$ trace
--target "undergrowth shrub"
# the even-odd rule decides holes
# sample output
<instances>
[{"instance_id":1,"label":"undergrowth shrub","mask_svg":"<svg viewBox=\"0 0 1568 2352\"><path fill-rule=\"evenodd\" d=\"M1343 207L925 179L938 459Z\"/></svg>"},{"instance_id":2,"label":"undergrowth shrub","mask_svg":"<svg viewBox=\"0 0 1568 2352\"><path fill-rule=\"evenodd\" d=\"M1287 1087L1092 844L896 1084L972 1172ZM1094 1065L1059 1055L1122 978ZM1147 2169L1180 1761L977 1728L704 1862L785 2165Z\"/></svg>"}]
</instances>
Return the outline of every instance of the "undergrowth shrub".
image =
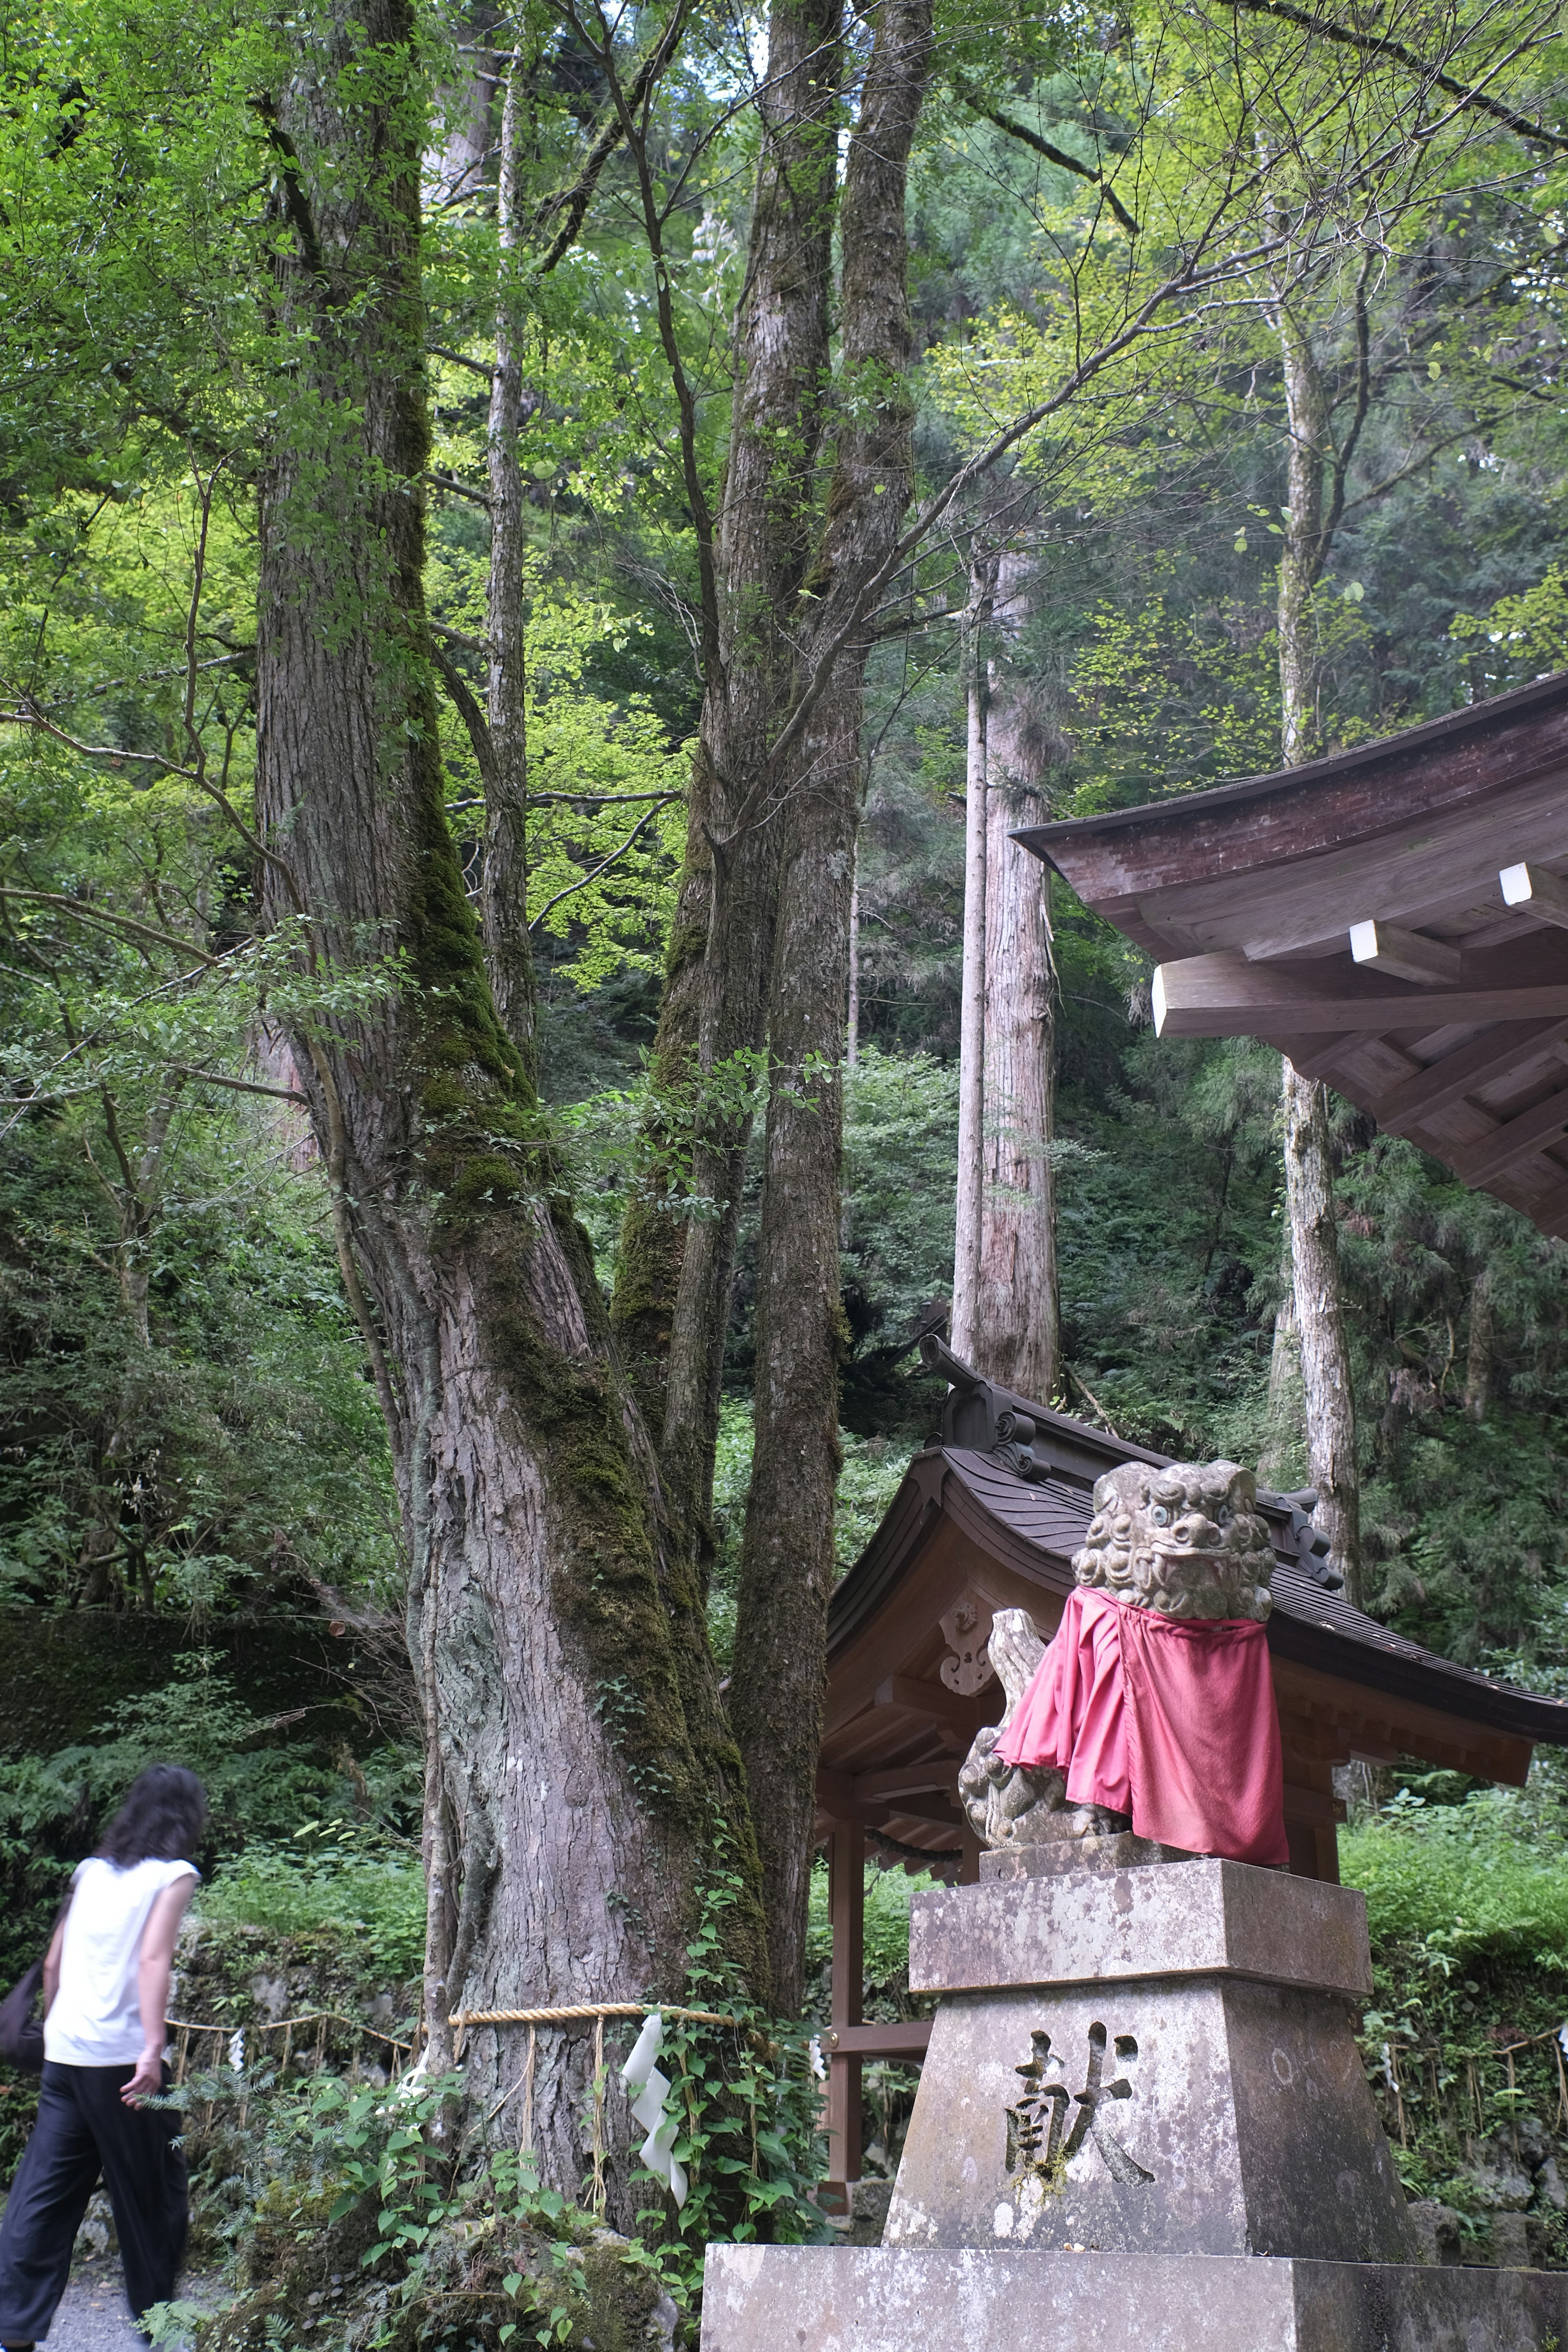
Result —
<instances>
[{"instance_id":1,"label":"undergrowth shrub","mask_svg":"<svg viewBox=\"0 0 1568 2352\"><path fill-rule=\"evenodd\" d=\"M252 1926L274 1935L300 1935L334 1929L355 1937L364 1974L401 1981L415 1978L421 1968L426 1926L426 1887L418 1853L352 1822L305 1822L288 1843L258 1840L217 1875L200 1898L200 1916L208 1923Z\"/></svg>"},{"instance_id":2,"label":"undergrowth shrub","mask_svg":"<svg viewBox=\"0 0 1568 2352\"><path fill-rule=\"evenodd\" d=\"M267 1939L245 1922L204 1923L195 1955L213 1945L222 1966L206 1979L193 1966L185 1990L224 2021L250 2017L229 2040L203 2042L206 2063L178 2088L196 2189L197 2237L205 2252L230 2259L237 2292L220 2312L174 2306L160 2324L163 2341L195 2327L204 2352L423 2352L436 2347L592 2346L600 2352L695 2342L705 2244L713 2240L797 2242L830 2233L810 2194L824 2168L810 2025L773 2021L745 2000L724 1958L724 1913L742 1895L738 1875L721 1870L710 1883L688 1956L680 2005L725 2016L724 2027L667 2014L659 2063L672 2084L667 2109L679 2122L673 2151L689 2183L679 2210L661 2179L638 2167L631 2179L642 2200L633 2236L605 2227L603 2192L590 2166L574 2199L542 2188L529 2156L483 2146L483 2116L466 2110L462 2072L431 2084L414 2073L389 2084L372 2041L338 2023L294 2042L291 2069L281 2063L279 2027L256 2025L259 1993L295 1992L293 1964L314 1943L330 1946L334 1929ZM320 1834L309 1867L293 1864L290 1900L302 1906L356 1883L364 1867L349 1859L333 1876L321 1869ZM233 1873L239 1905L260 1898L270 1879ZM287 1886L289 1857L272 1857L273 1878Z\"/></svg>"},{"instance_id":3,"label":"undergrowth shrub","mask_svg":"<svg viewBox=\"0 0 1568 2352\"><path fill-rule=\"evenodd\" d=\"M1407 2191L1454 2207L1469 2236L1480 2240L1494 2210L1528 2210L1541 2259L1568 2261L1568 2084L1561 2038L1568 2030L1568 1886L1561 1804L1549 1772L1524 1791L1479 1789L1457 1802L1428 1802L1419 1780L1400 1790L1391 1804L1341 1835L1342 1877L1366 1894L1373 1960L1373 1999L1363 2018L1363 2059Z\"/></svg>"}]
</instances>

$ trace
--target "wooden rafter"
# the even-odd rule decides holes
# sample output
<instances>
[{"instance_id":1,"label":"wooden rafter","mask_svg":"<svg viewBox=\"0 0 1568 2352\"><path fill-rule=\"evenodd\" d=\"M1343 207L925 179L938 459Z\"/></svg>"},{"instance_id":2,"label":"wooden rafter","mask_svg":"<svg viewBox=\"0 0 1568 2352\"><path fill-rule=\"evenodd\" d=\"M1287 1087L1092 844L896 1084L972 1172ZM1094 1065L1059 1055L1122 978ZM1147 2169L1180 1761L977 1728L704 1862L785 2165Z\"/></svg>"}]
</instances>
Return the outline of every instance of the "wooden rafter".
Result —
<instances>
[{"instance_id":1,"label":"wooden rafter","mask_svg":"<svg viewBox=\"0 0 1568 2352\"><path fill-rule=\"evenodd\" d=\"M1205 793L1173 795L1152 807L1029 829L1016 838L1056 866L1087 903L1154 958L1155 1027L1166 1036L1254 1035L1285 1052L1303 1074L1324 1079L1378 1120L1534 1220L1544 1234L1568 1236L1568 1090L1555 1049L1568 1043L1568 677L1557 677L1340 757Z\"/></svg>"}]
</instances>

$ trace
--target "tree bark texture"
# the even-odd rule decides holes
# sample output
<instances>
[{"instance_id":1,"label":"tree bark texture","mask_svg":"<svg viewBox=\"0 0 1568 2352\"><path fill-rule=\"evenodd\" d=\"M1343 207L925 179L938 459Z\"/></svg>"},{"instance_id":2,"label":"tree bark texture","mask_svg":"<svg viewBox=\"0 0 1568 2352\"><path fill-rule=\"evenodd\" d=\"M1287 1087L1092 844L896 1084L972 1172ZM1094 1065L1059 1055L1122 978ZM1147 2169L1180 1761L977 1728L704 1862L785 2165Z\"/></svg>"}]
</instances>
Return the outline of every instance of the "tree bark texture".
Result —
<instances>
[{"instance_id":1,"label":"tree bark texture","mask_svg":"<svg viewBox=\"0 0 1568 2352\"><path fill-rule=\"evenodd\" d=\"M832 1514L838 1467L837 1377L843 1334L838 1259L843 1054L865 669L872 637L868 627L842 643L789 763L783 811L780 904L767 1011L772 1068L760 1222L753 1465L742 1541L731 1713L745 1761L760 1852L776 2000L788 2011L800 2006L826 1677L826 1612L835 1576ZM894 549L913 482L906 217L907 163L931 64L931 0L883 0L846 169L842 207L840 408L833 482L800 613L805 676L842 638L869 581Z\"/></svg>"},{"instance_id":2,"label":"tree bark texture","mask_svg":"<svg viewBox=\"0 0 1568 2352\"><path fill-rule=\"evenodd\" d=\"M960 1060L953 1289L950 1327L952 1346L958 1356L972 1362L978 1337L978 1296L984 1222L989 820L987 787L988 675L985 645L996 574L995 557L977 551L972 560L969 599L963 621L963 660L966 718L965 856L960 1020Z\"/></svg>"},{"instance_id":3,"label":"tree bark texture","mask_svg":"<svg viewBox=\"0 0 1568 2352\"><path fill-rule=\"evenodd\" d=\"M1331 1537L1332 1561L1345 1576L1345 1596L1360 1606L1362 1587L1354 1396L1336 1238L1326 1090L1320 1082L1305 1080L1285 1058L1281 1072L1287 1202L1290 1231L1293 1300L1305 1407L1310 1483L1320 1489L1316 1523ZM1277 312L1288 429L1288 492L1278 600L1282 757L1286 766L1312 759L1317 750L1319 670L1310 603L1336 530L1349 452L1332 450L1328 397L1307 324L1284 302ZM1325 484L1331 467L1335 475L1331 514L1325 510Z\"/></svg>"},{"instance_id":4,"label":"tree bark texture","mask_svg":"<svg viewBox=\"0 0 1568 2352\"><path fill-rule=\"evenodd\" d=\"M1321 1082L1301 1077L1288 1059L1282 1059L1282 1099L1287 1201L1292 1244L1293 1286L1298 1317L1310 1481L1320 1495L1314 1522L1331 1538L1331 1562L1344 1577L1344 1595L1355 1607L1363 1606L1355 1413L1337 1243L1326 1089Z\"/></svg>"},{"instance_id":5,"label":"tree bark texture","mask_svg":"<svg viewBox=\"0 0 1568 2352\"><path fill-rule=\"evenodd\" d=\"M451 2058L450 2010L631 1999L680 1985L700 1845L730 1801L737 1768L693 1735L683 1702L650 1446L619 1379L587 1247L542 1147L532 1089L496 1013L445 813L421 588L427 446L419 272L420 113L407 0L336 0L297 29L292 78L275 108L282 226L275 297L280 406L263 474L258 662L258 804L269 918L292 924L321 1003L291 1021L292 1043L349 1251L346 1271L379 1358L409 1562L408 1636L426 1716L430 1911L424 1998L433 2069ZM590 2100L591 2029L542 2033L531 2126L543 2178L570 2194L582 2183ZM516 2133L519 2035L500 2028L469 2035L467 2084L494 2133ZM627 2118L616 2094L608 2114L609 2210L628 2219ZM377 958L401 956L395 985L378 973Z\"/></svg>"},{"instance_id":6,"label":"tree bark texture","mask_svg":"<svg viewBox=\"0 0 1568 2352\"><path fill-rule=\"evenodd\" d=\"M1291 1458L1300 1444L1303 1421L1299 1337L1291 1248L1288 1240L1282 1271L1284 1287L1276 1311L1268 1387L1266 1436L1257 1472L1260 1482L1276 1490L1289 1490L1295 1483L1292 1474L1298 1465Z\"/></svg>"},{"instance_id":7,"label":"tree bark texture","mask_svg":"<svg viewBox=\"0 0 1568 2352\"><path fill-rule=\"evenodd\" d=\"M715 1071L763 1047L777 899L781 825L766 785L769 749L789 694L795 652L787 625L812 543L815 480L829 358L842 0L774 0L761 110L763 140L745 283L734 324L736 396L714 547L714 610L704 617L705 695L693 775L686 851L652 1066L656 1092L704 1094ZM691 1219L670 1213L669 1188L657 1177L623 1231L614 1314L617 1334L659 1442L661 1477L673 1522L706 1572L721 1378L751 1109L743 1089L721 1086L698 1106L698 1141L689 1182L704 1213Z\"/></svg>"},{"instance_id":8,"label":"tree bark texture","mask_svg":"<svg viewBox=\"0 0 1568 2352\"><path fill-rule=\"evenodd\" d=\"M1046 869L1008 836L1015 828L1046 823L1050 812L1040 790L1052 740L1022 683L999 656L1024 615L1016 558L1003 557L994 613L999 656L991 665L986 745L987 824L984 936L984 1113L980 1243L970 1360L986 1376L1026 1397L1049 1402L1056 1379L1058 1325L1054 1181L1051 1163L1056 1066L1055 983Z\"/></svg>"},{"instance_id":9,"label":"tree bark texture","mask_svg":"<svg viewBox=\"0 0 1568 2352\"><path fill-rule=\"evenodd\" d=\"M524 60L515 55L507 70L501 110L498 195L500 267L487 446L491 538L488 588L488 711L493 769L486 782L479 912L487 967L500 1023L531 1079L536 1055L535 982L527 903L524 552L524 489L518 442L525 410L517 319L523 226L519 183L521 124L525 79Z\"/></svg>"},{"instance_id":10,"label":"tree bark texture","mask_svg":"<svg viewBox=\"0 0 1568 2352\"><path fill-rule=\"evenodd\" d=\"M1282 303L1277 316L1286 408L1288 505L1284 520L1278 592L1278 625L1283 764L1298 765L1315 756L1318 734L1319 667L1310 600L1325 562L1324 496L1330 431L1327 396L1307 327Z\"/></svg>"},{"instance_id":11,"label":"tree bark texture","mask_svg":"<svg viewBox=\"0 0 1568 2352\"><path fill-rule=\"evenodd\" d=\"M1489 1270L1484 1265L1476 1277L1471 1289L1465 1373L1464 1409L1468 1416L1478 1423L1486 1420L1490 1400L1496 1353L1495 1317Z\"/></svg>"}]
</instances>

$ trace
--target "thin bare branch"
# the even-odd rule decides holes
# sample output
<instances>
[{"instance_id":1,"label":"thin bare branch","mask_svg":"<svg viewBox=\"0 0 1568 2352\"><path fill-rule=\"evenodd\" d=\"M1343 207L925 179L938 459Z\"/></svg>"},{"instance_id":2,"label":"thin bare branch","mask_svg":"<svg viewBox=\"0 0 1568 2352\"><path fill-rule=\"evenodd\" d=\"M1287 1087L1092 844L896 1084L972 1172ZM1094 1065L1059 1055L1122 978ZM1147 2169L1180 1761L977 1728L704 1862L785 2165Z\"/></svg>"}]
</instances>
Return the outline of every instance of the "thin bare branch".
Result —
<instances>
[{"instance_id":1,"label":"thin bare branch","mask_svg":"<svg viewBox=\"0 0 1568 2352\"><path fill-rule=\"evenodd\" d=\"M950 72L949 80L955 94L965 108L1058 167L1100 186L1112 213L1130 236L1140 235L1140 224L1117 195L1100 166L1089 164L1044 138L1041 134L994 107L965 77Z\"/></svg>"},{"instance_id":2,"label":"thin bare branch","mask_svg":"<svg viewBox=\"0 0 1568 2352\"><path fill-rule=\"evenodd\" d=\"M1463 83L1424 59L1402 43L1379 35L1361 32L1293 5L1293 0L1231 0L1237 10L1273 16L1325 41L1351 47L1368 57L1384 56L1410 69L1426 82L1459 100L1461 105L1485 113L1531 142L1568 150L1568 136L1533 121L1488 95L1483 89Z\"/></svg>"},{"instance_id":3,"label":"thin bare branch","mask_svg":"<svg viewBox=\"0 0 1568 2352\"><path fill-rule=\"evenodd\" d=\"M658 805L646 812L624 840L596 866L554 895L531 921L529 927L531 931L536 929L546 915L565 898L595 881L629 850L638 836L658 813ZM663 795L660 805L666 805L681 798L678 793Z\"/></svg>"}]
</instances>

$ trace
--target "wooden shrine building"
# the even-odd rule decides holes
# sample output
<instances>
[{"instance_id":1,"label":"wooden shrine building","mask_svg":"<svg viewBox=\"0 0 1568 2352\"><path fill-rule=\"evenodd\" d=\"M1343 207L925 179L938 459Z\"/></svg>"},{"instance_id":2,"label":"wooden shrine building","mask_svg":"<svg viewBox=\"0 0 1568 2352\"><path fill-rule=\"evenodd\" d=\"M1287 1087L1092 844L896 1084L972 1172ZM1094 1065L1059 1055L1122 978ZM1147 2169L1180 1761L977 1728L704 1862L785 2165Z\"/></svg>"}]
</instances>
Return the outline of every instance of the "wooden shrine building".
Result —
<instances>
[{"instance_id":1,"label":"wooden shrine building","mask_svg":"<svg viewBox=\"0 0 1568 2352\"><path fill-rule=\"evenodd\" d=\"M1491 1192L1555 1237L1568 1233L1568 677L1560 675L1385 740L1317 762L1134 809L1023 831L1016 838L1058 869L1086 904L1155 957L1154 1018L1161 1035L1254 1035L1451 1168L1468 1185Z\"/></svg>"},{"instance_id":2,"label":"wooden shrine building","mask_svg":"<svg viewBox=\"0 0 1568 2352\"><path fill-rule=\"evenodd\" d=\"M1019 835L1091 907L1159 960L1153 1003L1161 1034L1257 1036L1553 1235L1568 1236L1568 677L1555 677L1378 743L1302 768ZM829 1844L833 1953L829 2086L832 2183L858 2176L862 2061L924 2054L928 2026L861 2021L863 1867L868 1839L885 1858L974 1877L980 1851L957 1803L957 1773L976 1731L998 1718L1003 1697L984 1650L994 1612L1023 1606L1047 1639L1060 1617L1098 1475L1120 1461L1166 1459L981 1381L950 1391L941 1437L916 1456L878 1533L832 1596L827 1710L818 1782L819 1827ZM1568 1706L1520 1692L1436 1656L1359 1612L1318 1580L1310 1528L1284 1497L1258 1497L1277 1549L1269 1644L1284 1751L1286 1818L1292 1872L1337 1879L1335 1764L1410 1759L1522 1786L1535 1743L1568 1746Z\"/></svg>"}]
</instances>

